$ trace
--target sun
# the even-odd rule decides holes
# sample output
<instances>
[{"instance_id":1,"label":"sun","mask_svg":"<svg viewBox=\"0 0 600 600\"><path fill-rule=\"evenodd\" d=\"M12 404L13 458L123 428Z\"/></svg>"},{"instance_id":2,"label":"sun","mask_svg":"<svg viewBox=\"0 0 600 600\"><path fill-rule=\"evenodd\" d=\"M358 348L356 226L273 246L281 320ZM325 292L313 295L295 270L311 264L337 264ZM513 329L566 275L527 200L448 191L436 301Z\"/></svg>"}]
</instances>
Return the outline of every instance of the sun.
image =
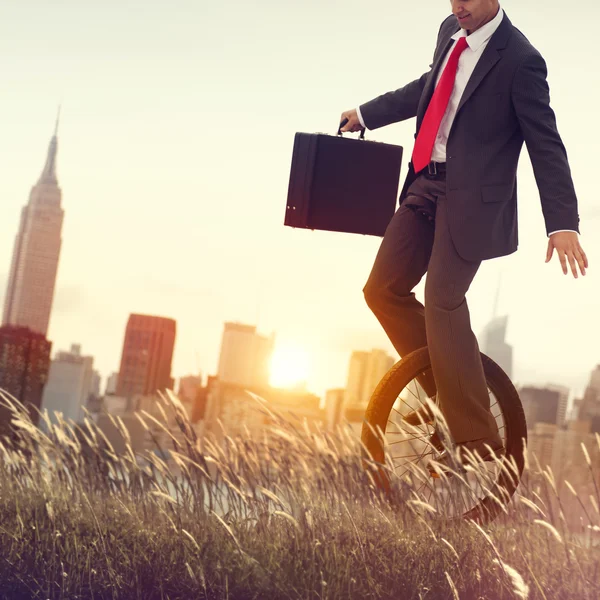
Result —
<instances>
[{"instance_id":1,"label":"sun","mask_svg":"<svg viewBox=\"0 0 600 600\"><path fill-rule=\"evenodd\" d=\"M306 382L309 372L309 360L308 353L303 349L297 346L291 345L283 345L275 348L270 363L270 383L273 387L290 388L302 383Z\"/></svg>"}]
</instances>

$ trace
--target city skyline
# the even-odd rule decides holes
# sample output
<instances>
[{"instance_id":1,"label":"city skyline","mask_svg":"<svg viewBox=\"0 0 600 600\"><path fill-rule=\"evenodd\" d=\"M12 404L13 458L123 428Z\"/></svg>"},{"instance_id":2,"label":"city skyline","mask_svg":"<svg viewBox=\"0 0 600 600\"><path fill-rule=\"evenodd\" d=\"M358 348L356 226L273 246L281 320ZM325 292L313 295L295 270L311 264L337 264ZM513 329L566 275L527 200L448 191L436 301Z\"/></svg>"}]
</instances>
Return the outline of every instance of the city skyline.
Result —
<instances>
[{"instance_id":1,"label":"city skyline","mask_svg":"<svg viewBox=\"0 0 600 600\"><path fill-rule=\"evenodd\" d=\"M250 323L285 344L302 348L311 359L308 388L319 393L345 384L348 355L354 349L393 349L364 302L362 291L378 246L378 238L293 230L282 227L293 136L296 131L334 131L340 112L415 78L429 66L432 40L449 6L436 2L426 16L419 7L381 1L373 14L365 15L360 37L347 36L333 3L313 3L299 11L262 0L256 8L240 4L233 16L226 3L209 9L190 5L166 24L163 3L150 5L142 16L130 3L122 7L115 21L117 4L109 2L92 15L70 0L56 8L37 2L39 21L31 23L27 6L9 6L7 20L26 24L17 38L10 29L0 43L14 59L6 72L7 89L0 156L7 173L0 182L5 211L0 228L0 287L2 295L8 281L11 248L22 206L39 164L57 103L63 99L59 176L65 199L64 242L49 337L57 349L79 343L92 354L103 377L117 370L122 333L130 312L164 315L180 323L172 373L176 378L192 372L216 373L222 324L228 321ZM561 10L548 4L545 27L538 26L535 7L507 0L501 4L548 59L553 104L572 165L580 202L581 228L590 263L589 275L575 282L563 276L557 262L544 265L546 240L531 166L524 153L519 173L521 245L517 254L484 264L468 296L474 330L479 332L488 319L499 272L503 272L503 295L499 311L510 316L507 342L515 348L515 383L563 383L581 395L591 369L600 359L594 346L600 332L596 311L595 256L599 255L600 241L595 240L594 180L588 168L591 140L583 135L595 121L591 106L575 104L571 90L585 68L577 59L580 43L593 39L592 23L584 22L581 33L566 32L565 45L555 46L556 32L564 33ZM413 139L413 121L366 133L368 138L402 144L408 153ZM398 37L397 23L419 19L429 36L409 31ZM338 65L348 60L360 76L339 76ZM351 0L347 9L360 11L360 4ZM91 17L99 26L91 31L86 25ZM107 51L106 34L114 41ZM157 50L156 38L166 41ZM390 19L376 17L384 10ZM216 31L228 31L225 40Z\"/></svg>"},{"instance_id":2,"label":"city skyline","mask_svg":"<svg viewBox=\"0 0 600 600\"><path fill-rule=\"evenodd\" d=\"M31 197L40 197L39 188L40 183L49 184L57 187L58 191L58 198L60 203L61 194L57 184L56 173L57 132L58 130L58 118L57 118L54 135L52 136L45 165L38 182L32 189ZM501 317L495 317L484 325L482 335L487 334L487 328L497 321L502 325L503 337L506 333L508 314ZM294 354L298 355L298 347L294 347L294 343L288 340L286 350L288 356ZM324 383L321 389L316 390L324 396L326 390L337 386L335 383ZM585 373L579 387L570 386L575 395L584 389L585 385ZM548 378L544 379L523 380L521 383L536 383L541 384L551 382ZM185 376L193 371L182 371L174 376L175 380ZM103 378L108 378L114 370L110 370L102 374ZM384 342L390 352L395 353L389 342ZM303 359L306 358L306 353L303 349L299 349ZM561 383L562 379L555 377L552 381L557 383ZM495 310L498 304L498 291L496 291ZM276 336L276 332L271 332L271 336ZM256 325L245 325L247 326L256 328ZM218 365L214 372L218 373ZM348 354L355 350L349 349ZM48 320L52 317L50 312ZM23 222L20 229L23 230ZM242 323L239 321L233 321L236 323ZM4 300L8 297L7 293ZM519 365L517 364L517 372ZM9 284L8 289L11 289ZM24 211L28 208L26 206Z\"/></svg>"}]
</instances>

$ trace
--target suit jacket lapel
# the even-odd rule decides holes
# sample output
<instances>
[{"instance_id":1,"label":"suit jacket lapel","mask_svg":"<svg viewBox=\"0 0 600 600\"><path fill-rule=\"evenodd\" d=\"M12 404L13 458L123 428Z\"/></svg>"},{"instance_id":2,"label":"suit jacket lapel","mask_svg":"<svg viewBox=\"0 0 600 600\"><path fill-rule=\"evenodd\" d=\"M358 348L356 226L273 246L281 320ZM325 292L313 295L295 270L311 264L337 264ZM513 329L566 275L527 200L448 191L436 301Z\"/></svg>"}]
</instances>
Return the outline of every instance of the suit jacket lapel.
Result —
<instances>
[{"instance_id":1,"label":"suit jacket lapel","mask_svg":"<svg viewBox=\"0 0 600 600\"><path fill-rule=\"evenodd\" d=\"M498 51L490 42L484 51L473 72L463 93L457 109L457 114L474 92L494 65L500 60L501 56Z\"/></svg>"},{"instance_id":2,"label":"suit jacket lapel","mask_svg":"<svg viewBox=\"0 0 600 600\"><path fill-rule=\"evenodd\" d=\"M503 20L500 25L490 40L478 62L469 80L461 98L457 110L457 114L475 91L489 72L500 59L501 55L500 50L506 47L511 31L512 25L505 13Z\"/></svg>"}]
</instances>

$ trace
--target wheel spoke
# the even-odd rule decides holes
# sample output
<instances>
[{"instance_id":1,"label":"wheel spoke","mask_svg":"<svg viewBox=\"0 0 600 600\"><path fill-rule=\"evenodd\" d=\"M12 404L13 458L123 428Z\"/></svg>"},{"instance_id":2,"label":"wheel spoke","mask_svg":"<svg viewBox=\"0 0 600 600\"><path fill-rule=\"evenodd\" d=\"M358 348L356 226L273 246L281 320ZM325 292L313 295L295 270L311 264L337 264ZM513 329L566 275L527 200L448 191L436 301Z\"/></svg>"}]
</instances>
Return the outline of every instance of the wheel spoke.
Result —
<instances>
[{"instance_id":1,"label":"wheel spoke","mask_svg":"<svg viewBox=\"0 0 600 600\"><path fill-rule=\"evenodd\" d=\"M406 433L408 432L394 432L398 434L402 433L406 435L406 439L388 443L389 446L401 443L408 442L412 440L425 440L430 438L432 434L426 434L422 436L412 435Z\"/></svg>"},{"instance_id":2,"label":"wheel spoke","mask_svg":"<svg viewBox=\"0 0 600 600\"><path fill-rule=\"evenodd\" d=\"M433 451L432 451L421 454L417 454L400 456L392 456L391 459L394 460L399 460L418 457L420 459L424 458L426 456L433 455Z\"/></svg>"}]
</instances>

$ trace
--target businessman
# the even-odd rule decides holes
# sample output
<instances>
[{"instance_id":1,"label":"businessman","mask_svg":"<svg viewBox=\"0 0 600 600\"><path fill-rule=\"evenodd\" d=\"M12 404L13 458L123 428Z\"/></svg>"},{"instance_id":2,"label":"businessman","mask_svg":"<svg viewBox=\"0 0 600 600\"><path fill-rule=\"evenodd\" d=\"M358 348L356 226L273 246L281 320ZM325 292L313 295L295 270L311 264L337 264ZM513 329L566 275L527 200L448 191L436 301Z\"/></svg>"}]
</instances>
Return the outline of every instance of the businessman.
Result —
<instances>
[{"instance_id":1,"label":"businessman","mask_svg":"<svg viewBox=\"0 0 600 600\"><path fill-rule=\"evenodd\" d=\"M539 191L548 241L546 263L557 253L564 274L585 275L589 263L580 244L577 199L566 154L550 103L545 60L508 18L497 0L451 0L452 15L440 25L432 66L419 79L341 114L348 121L341 131L372 130L416 116L415 144L399 207L388 226L364 291L366 302L377 317L401 357L428 344L434 380L424 381L425 391L439 403L454 444L435 461L452 465L464 460L466 448L488 461L504 453L503 443L493 417L477 341L472 329L465 296L482 261L510 254L518 248L516 167L524 141L527 145ZM424 408L404 416L408 423L434 420L429 411ZM416 298L412 290L427 272L424 307ZM430 465L432 476L437 467Z\"/></svg>"}]
</instances>

